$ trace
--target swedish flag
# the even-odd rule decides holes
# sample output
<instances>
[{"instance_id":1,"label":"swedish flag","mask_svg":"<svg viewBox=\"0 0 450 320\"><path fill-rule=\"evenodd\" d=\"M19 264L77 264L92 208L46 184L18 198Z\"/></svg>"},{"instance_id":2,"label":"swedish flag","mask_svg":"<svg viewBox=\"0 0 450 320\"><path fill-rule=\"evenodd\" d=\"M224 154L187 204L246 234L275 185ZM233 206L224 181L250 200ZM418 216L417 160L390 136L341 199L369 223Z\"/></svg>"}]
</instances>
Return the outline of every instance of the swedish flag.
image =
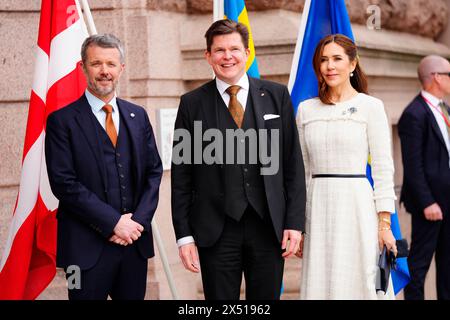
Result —
<instances>
[{"instance_id":1,"label":"swedish flag","mask_svg":"<svg viewBox=\"0 0 450 320\"><path fill-rule=\"evenodd\" d=\"M250 55L247 61L246 68L247 72L249 76L259 78L260 76L257 63L253 39L247 12L244 0L224 0L224 17L237 22L243 23L248 28L249 34L249 43Z\"/></svg>"}]
</instances>

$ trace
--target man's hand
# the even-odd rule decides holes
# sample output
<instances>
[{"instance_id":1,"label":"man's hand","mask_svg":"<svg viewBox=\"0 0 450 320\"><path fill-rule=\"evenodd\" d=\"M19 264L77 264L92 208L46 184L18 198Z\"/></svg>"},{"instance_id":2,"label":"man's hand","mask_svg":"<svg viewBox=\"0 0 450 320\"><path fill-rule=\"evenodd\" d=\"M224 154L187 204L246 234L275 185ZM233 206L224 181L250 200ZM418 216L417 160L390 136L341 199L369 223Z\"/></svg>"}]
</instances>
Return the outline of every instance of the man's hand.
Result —
<instances>
[{"instance_id":1,"label":"man's hand","mask_svg":"<svg viewBox=\"0 0 450 320\"><path fill-rule=\"evenodd\" d=\"M436 221L441 220L443 219L443 215L440 207L437 203L433 203L433 204L425 208L424 211L425 218L430 221Z\"/></svg>"},{"instance_id":2,"label":"man's hand","mask_svg":"<svg viewBox=\"0 0 450 320\"><path fill-rule=\"evenodd\" d=\"M119 245L127 246L128 244L127 242L116 235L115 234L108 240L115 243Z\"/></svg>"},{"instance_id":3,"label":"man's hand","mask_svg":"<svg viewBox=\"0 0 450 320\"><path fill-rule=\"evenodd\" d=\"M189 243L184 245L179 248L179 255L183 264L186 269L192 272L197 273L200 271L199 260L197 250L195 243Z\"/></svg>"},{"instance_id":4,"label":"man's hand","mask_svg":"<svg viewBox=\"0 0 450 320\"><path fill-rule=\"evenodd\" d=\"M304 238L302 235L301 238L298 250L296 250L298 251L294 254L298 257L302 259L303 257L303 252Z\"/></svg>"},{"instance_id":5,"label":"man's hand","mask_svg":"<svg viewBox=\"0 0 450 320\"><path fill-rule=\"evenodd\" d=\"M282 250L286 250L282 255L283 258L287 258L293 255L298 251L300 243L302 236L300 231L288 229L289 230L284 230L283 235L282 246ZM288 240L289 242L289 246L287 246Z\"/></svg>"},{"instance_id":6,"label":"man's hand","mask_svg":"<svg viewBox=\"0 0 450 320\"><path fill-rule=\"evenodd\" d=\"M143 226L136 222L131 219L132 215L133 214L129 213L121 216L119 221L114 228L114 235L109 240L122 245L124 240L127 244L131 244L141 236L141 232L144 230ZM119 240L113 237L115 235L123 241L121 243L115 242Z\"/></svg>"}]
</instances>

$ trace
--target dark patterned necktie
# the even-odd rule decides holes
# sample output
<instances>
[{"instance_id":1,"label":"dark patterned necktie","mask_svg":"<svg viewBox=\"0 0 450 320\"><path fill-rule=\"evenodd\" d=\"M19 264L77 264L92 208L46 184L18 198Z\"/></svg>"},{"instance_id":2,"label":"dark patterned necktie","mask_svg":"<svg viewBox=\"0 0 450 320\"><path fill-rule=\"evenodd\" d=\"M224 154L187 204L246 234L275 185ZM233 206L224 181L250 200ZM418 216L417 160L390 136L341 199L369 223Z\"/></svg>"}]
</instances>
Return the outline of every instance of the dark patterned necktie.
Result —
<instances>
[{"instance_id":1,"label":"dark patterned necktie","mask_svg":"<svg viewBox=\"0 0 450 320\"><path fill-rule=\"evenodd\" d=\"M241 128L242 123L244 115L244 110L242 106L239 102L237 98L237 94L241 87L236 85L234 85L227 88L226 92L229 94L230 98L228 109L238 128Z\"/></svg>"},{"instance_id":2,"label":"dark patterned necktie","mask_svg":"<svg viewBox=\"0 0 450 320\"><path fill-rule=\"evenodd\" d=\"M450 123L450 119L448 109L446 105L442 100L440 103L439 101L439 105L441 109L443 115L446 121L445 120L446 124L447 132L450 139L450 129L449 125Z\"/></svg>"},{"instance_id":3,"label":"dark patterned necktie","mask_svg":"<svg viewBox=\"0 0 450 320\"><path fill-rule=\"evenodd\" d=\"M102 109L106 114L105 127L107 134L109 137L114 147L116 147L117 139L117 133L112 117L112 110L113 110L112 106L107 104Z\"/></svg>"}]
</instances>

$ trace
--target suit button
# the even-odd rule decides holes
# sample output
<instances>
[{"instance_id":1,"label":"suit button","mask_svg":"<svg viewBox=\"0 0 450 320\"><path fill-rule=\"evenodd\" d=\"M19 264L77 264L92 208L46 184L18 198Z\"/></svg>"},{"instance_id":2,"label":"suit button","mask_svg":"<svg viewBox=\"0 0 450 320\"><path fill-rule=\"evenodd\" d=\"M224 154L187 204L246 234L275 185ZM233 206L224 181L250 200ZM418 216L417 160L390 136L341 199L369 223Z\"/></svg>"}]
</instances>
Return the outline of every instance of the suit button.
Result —
<instances>
[{"instance_id":1,"label":"suit button","mask_svg":"<svg viewBox=\"0 0 450 320\"><path fill-rule=\"evenodd\" d=\"M247 185L245 186L250 187L250 184L248 183L245 184Z\"/></svg>"},{"instance_id":2,"label":"suit button","mask_svg":"<svg viewBox=\"0 0 450 320\"><path fill-rule=\"evenodd\" d=\"M127 188L123 185L121 185L121 188L124 190Z\"/></svg>"},{"instance_id":3,"label":"suit button","mask_svg":"<svg viewBox=\"0 0 450 320\"><path fill-rule=\"evenodd\" d=\"M122 164L119 163L118 166L120 168L122 168Z\"/></svg>"},{"instance_id":4,"label":"suit button","mask_svg":"<svg viewBox=\"0 0 450 320\"><path fill-rule=\"evenodd\" d=\"M121 176L119 177L124 178L124 175L122 174L119 175Z\"/></svg>"},{"instance_id":5,"label":"suit button","mask_svg":"<svg viewBox=\"0 0 450 320\"><path fill-rule=\"evenodd\" d=\"M128 199L126 197L122 197L122 200L125 201Z\"/></svg>"},{"instance_id":6,"label":"suit button","mask_svg":"<svg viewBox=\"0 0 450 320\"><path fill-rule=\"evenodd\" d=\"M248 169L246 168L244 168L244 172L248 172Z\"/></svg>"},{"instance_id":7,"label":"suit button","mask_svg":"<svg viewBox=\"0 0 450 320\"><path fill-rule=\"evenodd\" d=\"M120 153L117 152L116 155L118 157L120 157Z\"/></svg>"}]
</instances>

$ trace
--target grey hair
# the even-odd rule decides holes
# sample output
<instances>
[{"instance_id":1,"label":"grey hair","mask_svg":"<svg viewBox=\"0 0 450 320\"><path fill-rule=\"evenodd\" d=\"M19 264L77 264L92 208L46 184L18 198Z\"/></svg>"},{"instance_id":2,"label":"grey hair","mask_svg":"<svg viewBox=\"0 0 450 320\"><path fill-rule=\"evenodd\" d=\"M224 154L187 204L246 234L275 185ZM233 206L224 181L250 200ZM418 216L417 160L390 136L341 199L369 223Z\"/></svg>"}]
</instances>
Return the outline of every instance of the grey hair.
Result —
<instances>
[{"instance_id":1,"label":"grey hair","mask_svg":"<svg viewBox=\"0 0 450 320\"><path fill-rule=\"evenodd\" d=\"M115 48L119 50L120 56L120 62L124 64L124 50L123 46L121 42L117 37L112 34L95 34L97 35L92 35L85 39L82 45L81 50L81 54L82 62L85 63L87 59L87 55L86 50L91 46L97 46L103 48Z\"/></svg>"}]
</instances>

